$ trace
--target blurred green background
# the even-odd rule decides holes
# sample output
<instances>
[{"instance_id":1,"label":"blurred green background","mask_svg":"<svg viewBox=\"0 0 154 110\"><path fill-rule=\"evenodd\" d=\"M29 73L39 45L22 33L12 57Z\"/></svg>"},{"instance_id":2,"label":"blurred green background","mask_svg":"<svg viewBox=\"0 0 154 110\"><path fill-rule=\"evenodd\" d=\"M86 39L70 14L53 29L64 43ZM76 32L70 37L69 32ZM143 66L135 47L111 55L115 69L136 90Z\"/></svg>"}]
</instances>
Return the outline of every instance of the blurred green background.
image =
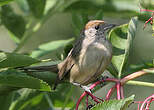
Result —
<instances>
[{"instance_id":1,"label":"blurred green background","mask_svg":"<svg viewBox=\"0 0 154 110\"><path fill-rule=\"evenodd\" d=\"M83 19L85 15L90 19L94 19L94 17L99 12L102 19L107 22L117 24L123 24L128 23L131 17L135 16L139 16L139 22L137 26L137 30L136 34L131 51L129 61L130 64L141 64L146 61L154 59L154 36L152 36L152 28L149 22L143 31L144 23L147 19L148 20L152 13L144 12L140 12L140 6L143 8L154 9L154 1L152 0L93 0L51 0L47 0L44 6L44 10L41 15L37 14L37 10L41 10L41 4L42 4L41 0L36 0L39 4L33 3L29 6L28 3L31 4L30 0L14 0L11 2L9 2L9 6L11 7L15 14L22 16L25 20L26 24L26 29L30 25L34 28L39 25L39 23L43 21L40 27L34 31L26 41L23 47L17 53L30 53L41 45L50 42L60 40L67 40L71 38L75 38L79 37L79 32L80 26L79 29L75 29L74 25L80 23L78 17ZM2 25L4 20L1 20L2 24L1 23L0 30L0 50L7 52L12 52L16 48L18 43L13 40L10 33L7 29L7 25ZM125 96L127 97L133 94L137 95L136 96L136 100L142 100L146 97L154 93L154 89L149 87L135 86L126 85L124 88L125 90ZM61 53L64 53L64 49L65 45L39 58L42 59L47 59L49 58L53 60L57 60L61 57ZM97 91L96 96L105 96L106 91L111 87L111 84ZM81 91L73 88L73 94L71 97L73 100L73 106L81 93L76 91ZM154 77L151 75L147 75L137 79L138 80L147 81L154 81ZM49 101L50 108L56 103L54 98L58 94L54 93L50 93L52 94L51 102ZM62 101L58 102L55 108L61 109L60 103L67 103L66 97L62 97L64 98ZM34 106L33 110L50 110L49 107L43 108ZM137 110L137 105L130 106L130 110ZM7 11L1 8L1 19L3 15L2 11ZM14 23L14 28L18 28ZM75 24L75 19L77 19L77 23ZM28 88L27 91L31 91ZM24 110L29 110L28 108ZM11 17L9 20L11 21ZM56 100L58 101L62 99ZM43 101L41 104L43 105ZM70 103L69 102L68 107ZM19 109L22 110L22 108ZM3 109L6 110L8 109Z\"/></svg>"}]
</instances>

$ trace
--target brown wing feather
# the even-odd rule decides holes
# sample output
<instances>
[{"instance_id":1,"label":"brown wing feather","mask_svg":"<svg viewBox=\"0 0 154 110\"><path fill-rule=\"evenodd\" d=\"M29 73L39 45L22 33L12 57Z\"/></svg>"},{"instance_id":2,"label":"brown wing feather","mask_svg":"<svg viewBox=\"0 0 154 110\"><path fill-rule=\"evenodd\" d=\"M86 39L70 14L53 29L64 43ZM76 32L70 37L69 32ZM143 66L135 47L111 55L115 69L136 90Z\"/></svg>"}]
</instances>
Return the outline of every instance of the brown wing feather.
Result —
<instances>
[{"instance_id":1,"label":"brown wing feather","mask_svg":"<svg viewBox=\"0 0 154 110\"><path fill-rule=\"evenodd\" d=\"M72 57L72 53L71 55L72 50L71 50L67 57L63 62L58 65L59 69L58 76L59 74L59 79L61 80L68 74L69 74L70 71L74 64L75 63L73 58Z\"/></svg>"},{"instance_id":2,"label":"brown wing feather","mask_svg":"<svg viewBox=\"0 0 154 110\"><path fill-rule=\"evenodd\" d=\"M67 73L68 75L70 71L78 57L82 47L80 46L82 46L82 42L84 39L84 35L83 34L84 30L80 33L82 33L80 36L80 37L77 41L74 46L71 50L66 58L62 63L58 64L59 74L58 72L59 78L61 81L66 75L67 77Z\"/></svg>"}]
</instances>

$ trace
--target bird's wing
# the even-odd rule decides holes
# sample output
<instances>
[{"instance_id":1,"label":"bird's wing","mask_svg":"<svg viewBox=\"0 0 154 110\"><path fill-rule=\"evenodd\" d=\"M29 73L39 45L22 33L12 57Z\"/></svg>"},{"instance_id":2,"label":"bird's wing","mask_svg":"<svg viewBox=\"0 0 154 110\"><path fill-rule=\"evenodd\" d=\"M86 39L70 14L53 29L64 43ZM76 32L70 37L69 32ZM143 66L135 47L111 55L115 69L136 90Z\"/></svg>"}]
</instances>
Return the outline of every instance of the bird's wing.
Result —
<instances>
[{"instance_id":1,"label":"bird's wing","mask_svg":"<svg viewBox=\"0 0 154 110\"><path fill-rule=\"evenodd\" d=\"M58 73L60 81L61 80L68 75L75 62L74 61L72 58L71 54L69 52L70 56L69 54L66 59L61 63L59 65L59 72ZM72 51L72 50L71 49L71 51Z\"/></svg>"},{"instance_id":2,"label":"bird's wing","mask_svg":"<svg viewBox=\"0 0 154 110\"><path fill-rule=\"evenodd\" d=\"M78 62L78 57L82 47L80 46L82 46L82 42L84 38L82 35L77 41L74 46L71 50L66 58L63 62L59 64L59 74L58 72L59 76L60 81L61 80L67 76L70 72L71 69L76 62L77 60Z\"/></svg>"}]
</instances>

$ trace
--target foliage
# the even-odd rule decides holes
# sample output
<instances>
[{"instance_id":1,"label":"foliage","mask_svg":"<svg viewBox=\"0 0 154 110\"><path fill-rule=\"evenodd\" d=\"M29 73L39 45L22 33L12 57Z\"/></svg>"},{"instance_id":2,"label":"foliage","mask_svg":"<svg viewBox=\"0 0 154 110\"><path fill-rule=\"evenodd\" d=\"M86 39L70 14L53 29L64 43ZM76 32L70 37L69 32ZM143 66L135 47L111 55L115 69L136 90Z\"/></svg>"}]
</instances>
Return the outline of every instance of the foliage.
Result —
<instances>
[{"instance_id":1,"label":"foliage","mask_svg":"<svg viewBox=\"0 0 154 110\"><path fill-rule=\"evenodd\" d=\"M134 100L134 96L131 96L131 97L119 100L112 100L108 101L98 104L91 109L93 110L126 110L126 109L130 103Z\"/></svg>"},{"instance_id":2,"label":"foliage","mask_svg":"<svg viewBox=\"0 0 154 110\"><path fill-rule=\"evenodd\" d=\"M142 0L138 2L131 0L51 0L0 0L0 17L1 25L5 27L9 34L9 36L12 40L17 46L13 52L9 52L1 51L0 54L0 100L0 104L1 110L51 110L59 106L63 110L67 107L71 109L75 109L76 98L80 93L78 89L74 88L74 86L64 82L58 86L55 91L51 89L53 85L56 78L55 74L50 72L28 71L20 70L21 67L30 66L47 66L52 64L56 64L65 58L72 47L72 45L79 36L81 31L86 23L90 20L95 19L106 19L105 17L109 18L114 20L118 18L127 20L127 23L119 26L111 30L108 34L108 38L113 46L113 56L111 65L106 69L115 77L113 78L123 79L134 72L138 71L142 69L147 69L153 67L154 63L152 59L148 62L141 62L141 64L136 64L134 65L129 62L132 49L133 40L134 40L138 24L143 21L148 20L151 15L145 12L143 14L136 10L139 8L137 4L140 2L141 8L148 8L153 10L153 1L149 0L145 2ZM41 30L42 26L48 23L49 19L50 19L58 14L67 14L71 15L71 22L74 35L66 39L54 40L43 43L38 46L38 48L32 50L25 53L24 54L23 49L28 40L32 45L34 41L30 41L31 38ZM101 109L108 110L126 110L129 104L134 100L134 96L119 100L113 100L105 101L94 106L92 109L97 110ZM50 53L58 59L51 61L43 58L47 58ZM128 7L134 6L134 8L121 7L123 4L127 4ZM153 70L144 70L144 72L153 73ZM153 87L152 84L147 82L147 86ZM154 30L154 24L152 24L152 30ZM81 108L84 106L80 106Z\"/></svg>"}]
</instances>

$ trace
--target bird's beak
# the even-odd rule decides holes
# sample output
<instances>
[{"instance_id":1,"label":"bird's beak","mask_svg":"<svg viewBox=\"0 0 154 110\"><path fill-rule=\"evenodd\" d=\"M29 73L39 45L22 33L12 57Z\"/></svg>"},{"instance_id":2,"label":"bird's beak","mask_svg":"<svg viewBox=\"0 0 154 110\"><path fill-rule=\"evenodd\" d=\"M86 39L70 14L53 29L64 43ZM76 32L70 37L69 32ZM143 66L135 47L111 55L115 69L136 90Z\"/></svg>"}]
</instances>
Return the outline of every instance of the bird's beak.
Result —
<instances>
[{"instance_id":1,"label":"bird's beak","mask_svg":"<svg viewBox=\"0 0 154 110\"><path fill-rule=\"evenodd\" d=\"M119 26L115 24L107 24L106 22L104 29L104 31L111 29L116 26Z\"/></svg>"}]
</instances>

